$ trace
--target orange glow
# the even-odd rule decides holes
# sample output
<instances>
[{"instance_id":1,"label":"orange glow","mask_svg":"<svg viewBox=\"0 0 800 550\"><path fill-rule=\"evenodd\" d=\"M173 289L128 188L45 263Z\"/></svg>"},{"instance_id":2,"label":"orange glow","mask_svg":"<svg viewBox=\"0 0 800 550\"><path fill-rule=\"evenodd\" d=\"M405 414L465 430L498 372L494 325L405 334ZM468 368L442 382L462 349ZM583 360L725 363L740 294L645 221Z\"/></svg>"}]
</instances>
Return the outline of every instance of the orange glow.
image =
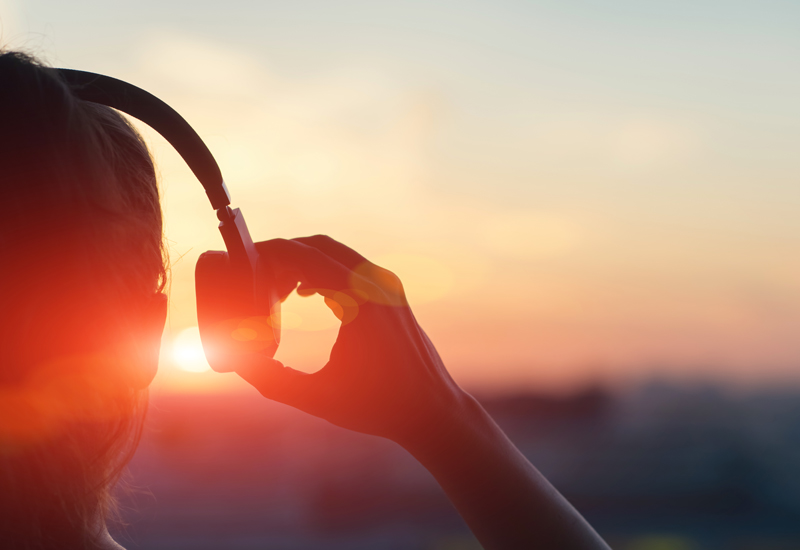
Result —
<instances>
[{"instance_id":1,"label":"orange glow","mask_svg":"<svg viewBox=\"0 0 800 550\"><path fill-rule=\"evenodd\" d=\"M101 422L113 419L126 412L118 397L130 394L124 374L129 366L122 365L120 360L100 355L81 355L61 358L33 370L34 375L19 385L0 387L0 442L13 446L33 443L47 438L55 434L72 422Z\"/></svg>"},{"instance_id":2,"label":"orange glow","mask_svg":"<svg viewBox=\"0 0 800 550\"><path fill-rule=\"evenodd\" d=\"M800 232L794 175L798 165L787 144L795 143L790 99L779 105L754 92L748 107L733 86L712 83L693 55L679 60L692 77L671 75L677 88L668 90L636 69L599 71L591 55L560 64L558 56L572 50L576 36L563 32L563 49L551 48L553 59L530 73L549 77L527 79L493 52L486 51L487 66L456 62L441 81L415 69L418 51L403 70L394 64L342 58L323 70L301 69L293 76L276 69L285 52L267 49L263 55L185 27L150 32L131 51L132 64L119 75L163 95L206 139L256 240L326 233L354 248L375 264L397 273L416 315L458 381L478 386L543 388L569 386L589 380L616 383L657 375L755 381L799 380L796 329L800 315L800 273L796 237ZM174 262L170 322L176 331L196 324L193 291L193 263L202 250L223 248L213 211L185 163L152 130L137 124L153 148L164 183L166 230ZM321 307L323 299L290 297L280 322L287 338L277 353L294 365L323 364L329 337L349 315L330 294L334 315ZM555 67L574 67L573 75L623 75L620 79L584 91ZM713 112L696 108L700 80L720 99ZM727 57L719 68L740 66L733 42L728 54L714 45L706 54ZM391 277L367 264L361 268L363 277ZM746 82L766 82L761 73L778 62L760 66ZM763 60L789 54L763 50ZM746 77L743 71L729 74L730 81ZM396 296L375 298L396 304Z\"/></svg>"},{"instance_id":3,"label":"orange glow","mask_svg":"<svg viewBox=\"0 0 800 550\"><path fill-rule=\"evenodd\" d=\"M191 327L181 331L172 344L172 358L180 369L189 372L203 372L209 370L210 368L203 352L199 331L197 327Z\"/></svg>"}]
</instances>

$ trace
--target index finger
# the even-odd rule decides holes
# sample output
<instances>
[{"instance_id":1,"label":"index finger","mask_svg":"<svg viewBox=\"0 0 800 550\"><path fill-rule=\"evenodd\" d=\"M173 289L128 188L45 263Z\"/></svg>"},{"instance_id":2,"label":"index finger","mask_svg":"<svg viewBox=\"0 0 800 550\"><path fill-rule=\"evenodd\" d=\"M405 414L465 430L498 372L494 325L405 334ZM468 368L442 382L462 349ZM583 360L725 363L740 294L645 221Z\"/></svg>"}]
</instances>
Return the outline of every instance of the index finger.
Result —
<instances>
[{"instance_id":1,"label":"index finger","mask_svg":"<svg viewBox=\"0 0 800 550\"><path fill-rule=\"evenodd\" d=\"M314 236L296 238L292 240L308 245L317 249L354 271L363 264L367 264L371 263L366 258L356 251L340 242L326 235L312 235Z\"/></svg>"},{"instance_id":2,"label":"index finger","mask_svg":"<svg viewBox=\"0 0 800 550\"><path fill-rule=\"evenodd\" d=\"M336 291L343 291L353 287L354 278L362 279L349 268L319 249L296 240L276 239L255 244L260 256L279 270L282 269L289 272L294 272L295 276L304 286L322 289L330 289ZM367 280L361 280L359 284L367 284Z\"/></svg>"}]
</instances>

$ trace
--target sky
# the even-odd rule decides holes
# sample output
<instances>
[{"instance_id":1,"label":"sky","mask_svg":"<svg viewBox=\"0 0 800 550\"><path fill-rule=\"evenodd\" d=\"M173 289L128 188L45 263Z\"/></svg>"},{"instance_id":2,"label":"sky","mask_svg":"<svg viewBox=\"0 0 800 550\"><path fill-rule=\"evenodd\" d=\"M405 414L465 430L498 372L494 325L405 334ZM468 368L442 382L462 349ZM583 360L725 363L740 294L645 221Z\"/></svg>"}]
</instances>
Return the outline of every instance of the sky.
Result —
<instances>
[{"instance_id":1,"label":"sky","mask_svg":"<svg viewBox=\"0 0 800 550\"><path fill-rule=\"evenodd\" d=\"M587 384L623 385L656 378L752 385L800 383L800 61L800 3L785 1L444 1L368 2L364 1L224 2L0 0L1 43L37 54L52 65L100 72L130 81L164 99L193 125L216 156L233 197L257 240L324 233L342 241L401 276L416 314L458 382L485 391L532 389L563 392ZM204 371L196 346L193 271L198 254L223 247L213 212L189 170L161 138L142 126L160 170L172 271L170 313L157 385L175 391L215 391L240 387L234 378ZM278 358L302 371L320 369L336 336L336 321L319 299L291 297L286 303L287 321Z\"/></svg>"}]
</instances>

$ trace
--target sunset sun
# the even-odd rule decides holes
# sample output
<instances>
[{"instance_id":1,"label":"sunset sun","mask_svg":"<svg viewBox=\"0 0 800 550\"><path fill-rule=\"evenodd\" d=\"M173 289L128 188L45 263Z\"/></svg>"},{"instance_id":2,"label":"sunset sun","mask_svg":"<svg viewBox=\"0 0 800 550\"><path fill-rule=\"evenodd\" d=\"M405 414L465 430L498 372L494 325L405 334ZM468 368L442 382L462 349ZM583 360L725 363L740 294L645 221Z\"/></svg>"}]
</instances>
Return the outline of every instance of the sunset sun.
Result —
<instances>
[{"instance_id":1,"label":"sunset sun","mask_svg":"<svg viewBox=\"0 0 800 550\"><path fill-rule=\"evenodd\" d=\"M202 346L198 327L190 327L181 331L174 340L172 346L172 358L175 364L182 370L189 372L204 372L211 369L206 360Z\"/></svg>"}]
</instances>

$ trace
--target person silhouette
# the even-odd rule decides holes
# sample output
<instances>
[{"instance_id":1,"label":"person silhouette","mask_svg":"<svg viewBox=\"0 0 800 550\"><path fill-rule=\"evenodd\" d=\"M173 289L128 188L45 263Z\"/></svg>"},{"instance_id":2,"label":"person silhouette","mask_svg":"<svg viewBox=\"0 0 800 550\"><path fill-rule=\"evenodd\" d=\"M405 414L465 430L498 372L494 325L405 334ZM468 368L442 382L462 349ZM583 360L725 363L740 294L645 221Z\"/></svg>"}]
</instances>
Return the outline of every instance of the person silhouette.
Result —
<instances>
[{"instance_id":1,"label":"person silhouette","mask_svg":"<svg viewBox=\"0 0 800 550\"><path fill-rule=\"evenodd\" d=\"M0 547L18 549L121 548L109 535L105 524L114 507L110 492L136 448L144 417L148 386L156 372L160 342L166 316L166 260L155 170L144 141L117 111L77 99L56 71L17 51L0 53L0 190L6 206L0 220L0 250L2 254L0 310ZM485 549L596 549L609 548L585 520L520 453L478 402L452 380L432 343L415 319L398 278L332 238L319 235L288 240L278 239L257 243L258 252L272 261L278 293L320 294L343 323L327 364L315 374L301 373L260 354L217 353L208 359L217 370L234 370L267 398L282 402L346 428L396 441L432 473Z\"/></svg>"}]
</instances>

